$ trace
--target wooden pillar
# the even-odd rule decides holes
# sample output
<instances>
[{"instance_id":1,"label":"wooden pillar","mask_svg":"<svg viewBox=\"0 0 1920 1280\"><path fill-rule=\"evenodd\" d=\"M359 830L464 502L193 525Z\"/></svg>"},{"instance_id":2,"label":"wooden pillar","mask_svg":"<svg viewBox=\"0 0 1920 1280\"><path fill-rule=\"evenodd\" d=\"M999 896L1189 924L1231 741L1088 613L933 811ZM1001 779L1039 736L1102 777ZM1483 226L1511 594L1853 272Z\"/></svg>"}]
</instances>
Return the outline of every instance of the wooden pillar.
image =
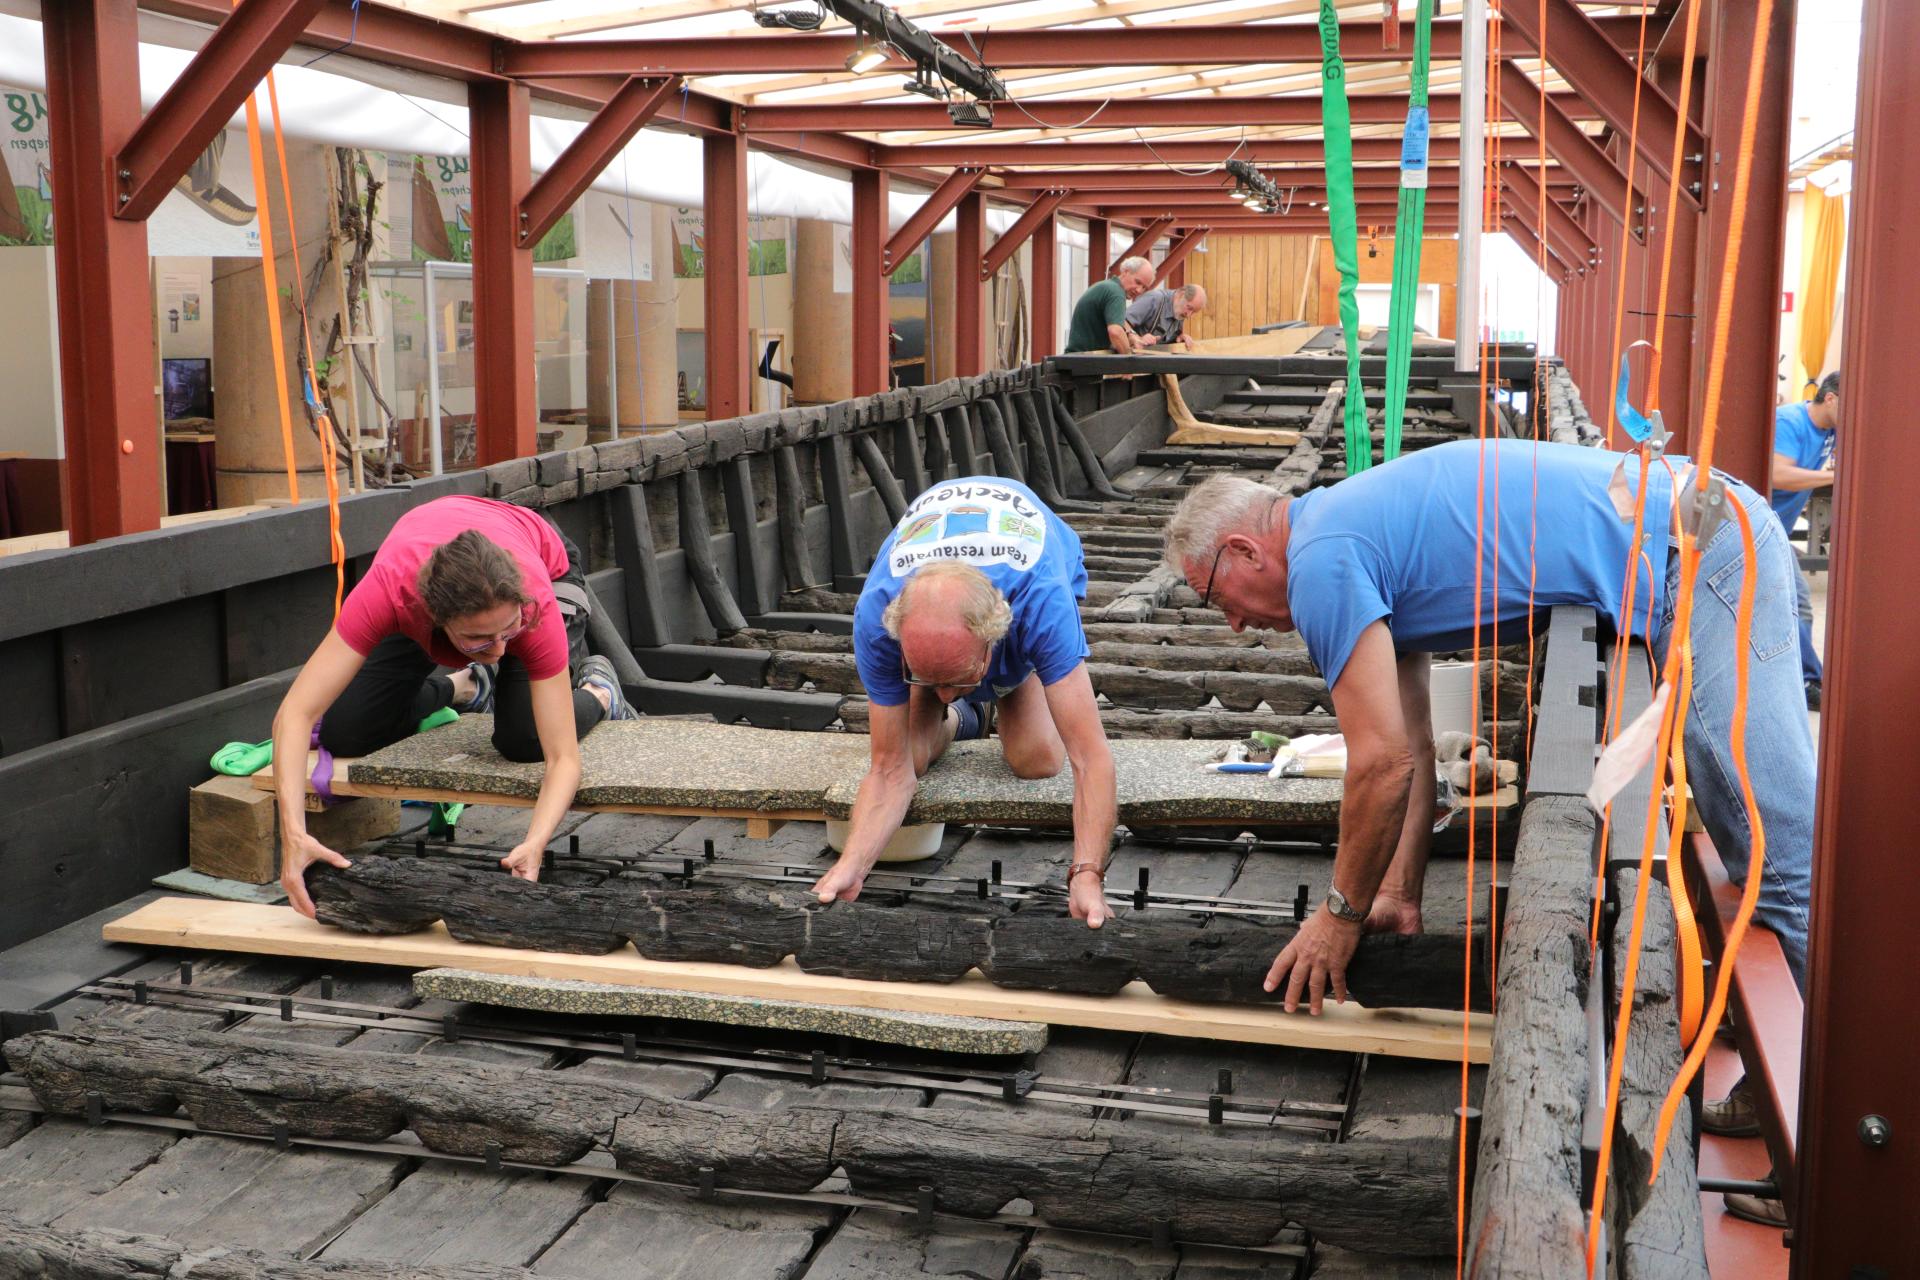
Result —
<instances>
[{"instance_id":1,"label":"wooden pillar","mask_svg":"<svg viewBox=\"0 0 1920 1280\"><path fill-rule=\"evenodd\" d=\"M532 247L519 247L519 206L531 182L529 139L529 93L524 84L508 81L480 81L469 86L471 166L475 397L475 418L478 462L483 465L534 453L538 415L535 388Z\"/></svg>"},{"instance_id":2,"label":"wooden pillar","mask_svg":"<svg viewBox=\"0 0 1920 1280\"><path fill-rule=\"evenodd\" d=\"M664 205L636 202L637 234L650 236L654 279L595 281L590 284L589 307L590 338L589 353L590 432L630 432L645 427L665 427L677 424L677 305L675 297L671 213ZM609 422L606 369L612 361L618 423Z\"/></svg>"},{"instance_id":3,"label":"wooden pillar","mask_svg":"<svg viewBox=\"0 0 1920 1280\"><path fill-rule=\"evenodd\" d=\"M954 290L955 332L955 374L961 376L977 375L986 369L984 300L986 291L979 274L985 248L985 199L976 189L961 199L955 210L954 258L951 275Z\"/></svg>"},{"instance_id":4,"label":"wooden pillar","mask_svg":"<svg viewBox=\"0 0 1920 1280\"><path fill-rule=\"evenodd\" d=\"M955 375L955 233L938 231L929 237L925 270L928 283L928 317L930 366L929 381L940 381Z\"/></svg>"},{"instance_id":5,"label":"wooden pillar","mask_svg":"<svg viewBox=\"0 0 1920 1280\"><path fill-rule=\"evenodd\" d=\"M153 333L146 224L114 217L119 191L109 161L127 142L142 119L134 0L65 0L46 6L41 15L48 87L50 162L58 192L53 207L63 426L66 455L66 522L72 546L158 527L162 512L161 463L162 432L153 392Z\"/></svg>"},{"instance_id":6,"label":"wooden pillar","mask_svg":"<svg viewBox=\"0 0 1920 1280\"><path fill-rule=\"evenodd\" d=\"M1039 361L1057 353L1060 340L1058 286L1058 217L1049 213L1036 227L1031 238L1031 279L1030 289L1032 326L1031 355L1033 360Z\"/></svg>"},{"instance_id":7,"label":"wooden pillar","mask_svg":"<svg viewBox=\"0 0 1920 1280\"><path fill-rule=\"evenodd\" d=\"M794 398L799 403L820 404L851 398L855 393L852 373L853 293L834 291L839 228L832 223L811 218L796 221L796 253L793 305L793 328L788 366L794 375Z\"/></svg>"},{"instance_id":8,"label":"wooden pillar","mask_svg":"<svg viewBox=\"0 0 1920 1280\"><path fill-rule=\"evenodd\" d=\"M1088 218L1087 222L1088 238L1086 285L1092 287L1106 278L1110 257L1110 221L1104 218Z\"/></svg>"},{"instance_id":9,"label":"wooden pillar","mask_svg":"<svg viewBox=\"0 0 1920 1280\"><path fill-rule=\"evenodd\" d=\"M743 134L710 134L702 139L704 188L704 273L707 418L713 420L740 416L750 412L750 362L747 351L748 281L747 216L747 140Z\"/></svg>"},{"instance_id":10,"label":"wooden pillar","mask_svg":"<svg viewBox=\"0 0 1920 1280\"><path fill-rule=\"evenodd\" d=\"M859 396L875 394L888 389L891 357L889 338L889 278L883 271L883 254L888 234L888 174L882 169L853 171L852 284L852 395Z\"/></svg>"}]
</instances>

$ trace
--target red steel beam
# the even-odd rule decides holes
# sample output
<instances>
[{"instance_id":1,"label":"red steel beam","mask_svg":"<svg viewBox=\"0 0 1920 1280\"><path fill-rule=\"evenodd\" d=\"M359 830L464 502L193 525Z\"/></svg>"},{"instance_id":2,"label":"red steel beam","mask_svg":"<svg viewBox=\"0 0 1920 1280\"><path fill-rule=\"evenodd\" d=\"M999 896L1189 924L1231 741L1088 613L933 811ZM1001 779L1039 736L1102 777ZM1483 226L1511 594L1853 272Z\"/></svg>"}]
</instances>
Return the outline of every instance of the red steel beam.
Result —
<instances>
[{"instance_id":1,"label":"red steel beam","mask_svg":"<svg viewBox=\"0 0 1920 1280\"><path fill-rule=\"evenodd\" d=\"M1113 169L1008 171L994 174L1006 190L1071 190L1078 194L1116 190L1174 190L1197 193L1212 190L1231 194L1236 180L1222 172L1185 176L1172 171L1134 168ZM1293 186L1303 190L1325 190L1325 175L1323 169L1302 167L1297 169L1264 168L1260 171L1283 191ZM1383 167L1355 170L1355 188L1399 188L1399 170ZM1459 185L1458 167L1437 167L1429 171L1429 188L1453 188ZM1577 184L1570 174L1549 167L1549 186L1570 188ZM1525 169L1532 181L1533 166L1509 161Z\"/></svg>"},{"instance_id":2,"label":"red steel beam","mask_svg":"<svg viewBox=\"0 0 1920 1280\"><path fill-rule=\"evenodd\" d=\"M111 162L119 178L118 217L144 221L229 122L281 54L291 46L326 0L240 0L157 102Z\"/></svg>"},{"instance_id":3,"label":"red steel beam","mask_svg":"<svg viewBox=\"0 0 1920 1280\"><path fill-rule=\"evenodd\" d=\"M985 246L985 198L976 188L963 196L955 208L954 307L956 329L954 347L955 373L961 377L985 372L984 286L974 267L981 259Z\"/></svg>"},{"instance_id":4,"label":"red steel beam","mask_svg":"<svg viewBox=\"0 0 1920 1280\"><path fill-rule=\"evenodd\" d=\"M1203 225L1185 232L1172 242L1165 256L1157 268L1154 282L1156 286L1163 284L1168 278L1187 258L1207 236L1211 227Z\"/></svg>"},{"instance_id":5,"label":"red steel beam","mask_svg":"<svg viewBox=\"0 0 1920 1280\"><path fill-rule=\"evenodd\" d=\"M1051 220L1057 209L1066 198L1066 192L1042 192L980 258L981 280L988 280L1007 261L1044 221Z\"/></svg>"},{"instance_id":6,"label":"red steel beam","mask_svg":"<svg viewBox=\"0 0 1920 1280\"><path fill-rule=\"evenodd\" d=\"M1543 141L1549 157L1590 191L1618 224L1630 221L1627 206L1627 180L1624 172L1566 111L1556 95L1549 95L1545 107L1543 140L1543 115L1537 86L1518 68L1507 63L1501 67L1501 105L1508 119L1523 126L1536 141Z\"/></svg>"},{"instance_id":7,"label":"red steel beam","mask_svg":"<svg viewBox=\"0 0 1920 1280\"><path fill-rule=\"evenodd\" d=\"M709 421L750 413L750 373L746 330L749 308L747 226L748 207L747 144L744 135L710 135L703 139L704 212L703 217L706 374L706 415Z\"/></svg>"},{"instance_id":8,"label":"red steel beam","mask_svg":"<svg viewBox=\"0 0 1920 1280\"><path fill-rule=\"evenodd\" d=\"M1318 64L1324 56L1318 26L1306 24L1235 25L1226 23L1101 29L1085 27L996 31L989 26L966 34L931 33L955 51L1000 70L1186 65ZM514 77L541 76L782 74L839 72L860 46L860 36L845 31L822 34L731 34L715 36L516 42L505 45L499 63L502 73ZM1341 23L1341 53L1346 63L1405 63L1412 59L1412 47L1383 48L1373 23ZM1460 52L1460 22L1433 23L1432 58L1457 62ZM1639 19L1592 21L1605 41L1609 32L1632 48ZM875 70L874 75L912 71L912 59L897 55ZM1522 39L1503 48L1507 57L1536 56L1536 48ZM1620 57L1611 40L1607 51Z\"/></svg>"},{"instance_id":9,"label":"red steel beam","mask_svg":"<svg viewBox=\"0 0 1920 1280\"><path fill-rule=\"evenodd\" d=\"M882 272L890 273L905 261L947 215L982 179L984 171L977 168L962 168L955 170L942 181L885 244L881 257Z\"/></svg>"},{"instance_id":10,"label":"red steel beam","mask_svg":"<svg viewBox=\"0 0 1920 1280\"><path fill-rule=\"evenodd\" d=\"M1920 1025L1920 999L1913 983L1920 890L1911 859L1912 772L1909 764L1920 750L1920 719L1913 715L1914 690L1920 687L1920 647L1912 643L1912 603L1904 588L1920 569L1913 477L1920 472L1920 435L1911 428L1911 351L1896 335L1908 331L1920 266L1908 244L1913 211L1920 202L1920 162L1911 145L1920 134L1920 99L1912 76L1911 51L1920 45L1920 9L1906 0L1866 0L1863 13L1841 395L1847 436L1838 458L1816 815L1797 1198L1788 1213L1794 1225L1793 1275L1799 1280L1899 1274L1920 1257L1920 1217L1911 1210L1920 1179L1920 1096L1913 1087L1914 1028ZM1888 1141L1877 1143L1874 1115L1885 1121Z\"/></svg>"},{"instance_id":11,"label":"red steel beam","mask_svg":"<svg viewBox=\"0 0 1920 1280\"><path fill-rule=\"evenodd\" d=\"M992 128L1017 130L1038 128L1217 127L1319 124L1319 97L1250 95L1117 99L1053 99L1023 102L1018 108L1002 105L995 111ZM741 108L743 128L756 135L818 130L871 132L956 130L974 127L954 123L944 104L933 102L881 102L848 104L785 103ZM1355 94L1349 100L1352 121L1365 124L1404 124L1409 100L1402 94ZM1432 120L1458 121L1459 95L1434 94L1429 102ZM1576 94L1552 95L1566 114L1590 117L1595 114Z\"/></svg>"},{"instance_id":12,"label":"red steel beam","mask_svg":"<svg viewBox=\"0 0 1920 1280\"><path fill-rule=\"evenodd\" d=\"M473 233L471 238L475 354L475 419L479 460L482 465L534 454L536 448L537 402L535 390L532 248L517 237L519 213L530 182L529 97L526 87L504 82L476 82L468 87Z\"/></svg>"},{"instance_id":13,"label":"red steel beam","mask_svg":"<svg viewBox=\"0 0 1920 1280\"><path fill-rule=\"evenodd\" d=\"M1101 212L1114 219L1159 219L1165 224L1195 225L1222 216L1242 216L1254 220L1264 217L1287 217L1282 213L1265 214L1253 213L1235 202L1225 201L1212 203L1190 202L1132 205L1100 205ZM1360 204L1357 212L1362 228L1370 224L1391 226L1396 220L1398 204L1380 201ZM1291 216L1326 224L1327 214L1303 203L1292 211ZM1429 210L1453 213L1453 201L1437 201L1428 206Z\"/></svg>"},{"instance_id":14,"label":"red steel beam","mask_svg":"<svg viewBox=\"0 0 1920 1280\"><path fill-rule=\"evenodd\" d=\"M1227 158L1241 158L1260 165L1294 163L1321 166L1325 153L1318 139L1236 140L1215 141L1093 142L1059 141L1004 143L985 141L927 143L903 146L876 145L874 162L888 168L973 164L1000 168L1031 165L1129 165L1162 172L1170 166L1222 165ZM1391 138L1354 138L1354 162L1399 165L1401 142ZM1455 162L1459 156L1458 137L1431 138L1429 156L1435 162Z\"/></svg>"},{"instance_id":15,"label":"red steel beam","mask_svg":"<svg viewBox=\"0 0 1920 1280\"><path fill-rule=\"evenodd\" d=\"M671 76L659 79L630 78L532 185L519 211L518 230L520 243L527 248L537 244L602 171L680 87L680 79Z\"/></svg>"},{"instance_id":16,"label":"red steel beam","mask_svg":"<svg viewBox=\"0 0 1920 1280\"><path fill-rule=\"evenodd\" d=\"M853 218L852 231L852 393L856 396L873 395L888 389L891 355L889 340L889 286L886 260L889 186L888 174L879 170L863 170L852 173Z\"/></svg>"},{"instance_id":17,"label":"red steel beam","mask_svg":"<svg viewBox=\"0 0 1920 1280\"><path fill-rule=\"evenodd\" d=\"M1205 221L1215 239L1225 235L1280 234L1295 236L1328 234L1328 224L1324 216L1316 219L1288 218L1209 218ZM1448 210L1436 216L1430 213L1424 228L1427 237L1451 236L1458 231L1456 215ZM1380 234L1371 238L1383 243L1391 241L1391 219L1378 223Z\"/></svg>"},{"instance_id":18,"label":"red steel beam","mask_svg":"<svg viewBox=\"0 0 1920 1280\"><path fill-rule=\"evenodd\" d=\"M1088 241L1086 286L1091 287L1107 277L1109 273L1109 260L1111 233L1111 221L1104 217L1088 217L1086 221Z\"/></svg>"},{"instance_id":19,"label":"red steel beam","mask_svg":"<svg viewBox=\"0 0 1920 1280\"><path fill-rule=\"evenodd\" d=\"M1732 325L1724 350L1724 384L1712 463L1764 493L1770 489L1773 411L1775 407L1787 189L1794 0L1775 0L1771 27L1760 35L1766 42L1757 131L1752 146L1748 198L1743 209L1735 210L1732 198L1755 23L1750 5L1718 4L1702 16L1711 20L1707 117L1712 138L1707 209L1703 219L1695 313L1704 318L1695 347L1693 422L1703 423L1713 317L1723 290L1733 290ZM1745 236L1736 269L1729 262L1732 219L1742 216Z\"/></svg>"},{"instance_id":20,"label":"red steel beam","mask_svg":"<svg viewBox=\"0 0 1920 1280\"><path fill-rule=\"evenodd\" d=\"M150 278L146 224L115 217L119 194L107 157L119 150L141 122L137 22L133 0L70 0L45 6L42 16L49 113L49 158L60 185L53 209L63 433L66 453L65 520L72 546L158 527L161 515L161 429L154 394Z\"/></svg>"},{"instance_id":21,"label":"red steel beam","mask_svg":"<svg viewBox=\"0 0 1920 1280\"><path fill-rule=\"evenodd\" d=\"M1643 80L1640 71L1601 26L1572 0L1544 0L1546 12L1545 60L1598 109L1614 131L1624 137L1634 128L1635 82ZM1640 84L1638 115L1639 158L1665 179L1677 178L1669 170L1678 114L1674 103L1650 80ZM1540 47L1539 10L1535 2L1501 7L1507 28L1536 49ZM1684 155L1701 156L1707 147L1700 133L1689 121ZM1693 182L1694 165L1683 161L1682 186Z\"/></svg>"},{"instance_id":22,"label":"red steel beam","mask_svg":"<svg viewBox=\"0 0 1920 1280\"><path fill-rule=\"evenodd\" d=\"M1598 249L1578 222L1549 196L1543 212L1534 174L1509 164L1502 167L1504 204L1518 215L1529 230L1544 239L1551 249L1571 266L1586 266L1599 259Z\"/></svg>"},{"instance_id":23,"label":"red steel beam","mask_svg":"<svg viewBox=\"0 0 1920 1280\"><path fill-rule=\"evenodd\" d=\"M1130 257L1147 255L1152 246L1173 224L1175 220L1171 215L1149 214L1147 223L1125 250L1111 260L1102 278L1117 271L1120 263ZM1110 219L1120 219L1125 215L1103 210Z\"/></svg>"},{"instance_id":24,"label":"red steel beam","mask_svg":"<svg viewBox=\"0 0 1920 1280\"><path fill-rule=\"evenodd\" d=\"M1039 361L1057 353L1059 344L1059 299L1058 222L1056 214L1050 210L1034 229L1031 238L1031 312L1032 316L1031 359Z\"/></svg>"}]
</instances>

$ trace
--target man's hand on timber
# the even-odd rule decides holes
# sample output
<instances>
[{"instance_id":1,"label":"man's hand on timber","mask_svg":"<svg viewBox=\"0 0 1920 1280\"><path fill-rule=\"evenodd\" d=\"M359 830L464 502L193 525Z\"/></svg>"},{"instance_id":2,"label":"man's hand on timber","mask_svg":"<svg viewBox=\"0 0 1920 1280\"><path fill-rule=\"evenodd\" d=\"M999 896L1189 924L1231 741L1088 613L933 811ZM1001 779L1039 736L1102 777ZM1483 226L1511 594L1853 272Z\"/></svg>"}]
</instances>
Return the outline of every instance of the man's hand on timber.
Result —
<instances>
[{"instance_id":1,"label":"man's hand on timber","mask_svg":"<svg viewBox=\"0 0 1920 1280\"><path fill-rule=\"evenodd\" d=\"M855 859L843 854L833 867L814 884L812 891L822 903L856 900L861 892L866 874L870 871L873 864L871 860Z\"/></svg>"},{"instance_id":2,"label":"man's hand on timber","mask_svg":"<svg viewBox=\"0 0 1920 1280\"><path fill-rule=\"evenodd\" d=\"M1383 891L1376 895L1364 925L1366 933L1419 934L1423 928L1421 905L1417 902L1391 895Z\"/></svg>"},{"instance_id":3,"label":"man's hand on timber","mask_svg":"<svg viewBox=\"0 0 1920 1280\"><path fill-rule=\"evenodd\" d=\"M1099 929L1113 913L1104 895L1104 883L1099 875L1087 871L1073 877L1069 890L1069 902L1072 918L1085 922L1089 928Z\"/></svg>"},{"instance_id":4,"label":"man's hand on timber","mask_svg":"<svg viewBox=\"0 0 1920 1280\"><path fill-rule=\"evenodd\" d=\"M281 884L288 895L289 903L296 911L310 918L316 918L316 912L305 885L304 874L307 867L318 860L343 869L351 866L350 860L330 849L304 830L293 837L283 840L283 869Z\"/></svg>"},{"instance_id":5,"label":"man's hand on timber","mask_svg":"<svg viewBox=\"0 0 1920 1280\"><path fill-rule=\"evenodd\" d=\"M1345 1003L1348 997L1345 978L1346 968L1360 940L1363 928L1360 924L1341 921L1323 907L1303 922L1291 943L1277 957L1264 983L1265 990L1273 992L1286 982L1285 1011L1296 1012L1304 991L1308 999L1310 1012L1317 1017L1322 1012L1323 998L1330 989L1337 1002Z\"/></svg>"},{"instance_id":6,"label":"man's hand on timber","mask_svg":"<svg viewBox=\"0 0 1920 1280\"><path fill-rule=\"evenodd\" d=\"M500 864L516 878L532 881L538 881L545 851L540 846L524 843L515 847L510 854L500 860Z\"/></svg>"},{"instance_id":7,"label":"man's hand on timber","mask_svg":"<svg viewBox=\"0 0 1920 1280\"><path fill-rule=\"evenodd\" d=\"M1183 334L1182 339L1187 350L1190 353L1197 349L1197 344L1195 339L1189 334Z\"/></svg>"},{"instance_id":8,"label":"man's hand on timber","mask_svg":"<svg viewBox=\"0 0 1920 1280\"><path fill-rule=\"evenodd\" d=\"M1138 347L1142 349L1150 347L1156 344L1158 340L1157 336L1152 334L1135 334L1135 341Z\"/></svg>"}]
</instances>

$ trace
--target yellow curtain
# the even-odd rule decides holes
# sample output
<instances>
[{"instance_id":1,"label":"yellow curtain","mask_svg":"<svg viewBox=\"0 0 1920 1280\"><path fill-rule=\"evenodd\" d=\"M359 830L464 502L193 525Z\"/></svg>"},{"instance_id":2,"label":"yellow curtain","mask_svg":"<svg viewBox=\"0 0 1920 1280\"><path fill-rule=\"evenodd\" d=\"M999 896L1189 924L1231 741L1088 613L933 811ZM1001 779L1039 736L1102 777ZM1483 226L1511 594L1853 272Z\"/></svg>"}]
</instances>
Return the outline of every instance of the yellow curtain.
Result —
<instances>
[{"instance_id":1,"label":"yellow curtain","mask_svg":"<svg viewBox=\"0 0 1920 1280\"><path fill-rule=\"evenodd\" d=\"M1845 197L1832 197L1810 182L1804 193L1800 282L1801 321L1799 330L1798 359L1802 391L1806 382L1820 378L1833 324L1838 280L1845 238Z\"/></svg>"}]
</instances>

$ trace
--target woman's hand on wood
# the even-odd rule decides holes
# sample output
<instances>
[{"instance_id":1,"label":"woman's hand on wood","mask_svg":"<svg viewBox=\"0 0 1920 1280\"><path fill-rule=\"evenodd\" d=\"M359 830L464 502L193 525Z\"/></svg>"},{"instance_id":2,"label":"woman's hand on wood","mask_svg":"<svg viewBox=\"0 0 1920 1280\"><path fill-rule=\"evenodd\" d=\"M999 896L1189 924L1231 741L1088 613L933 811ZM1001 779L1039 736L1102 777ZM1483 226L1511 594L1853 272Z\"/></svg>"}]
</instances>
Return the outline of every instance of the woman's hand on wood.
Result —
<instances>
[{"instance_id":1,"label":"woman's hand on wood","mask_svg":"<svg viewBox=\"0 0 1920 1280\"><path fill-rule=\"evenodd\" d=\"M349 860L326 846L304 830L282 837L282 858L283 868L281 884L287 893L290 906L309 918L315 918L316 912L307 891L304 879L305 869L317 860L343 869L352 865Z\"/></svg>"},{"instance_id":2,"label":"woman's hand on wood","mask_svg":"<svg viewBox=\"0 0 1920 1280\"><path fill-rule=\"evenodd\" d=\"M529 881L538 881L544 854L543 848L538 844L522 843L500 860L501 865L517 878Z\"/></svg>"}]
</instances>

